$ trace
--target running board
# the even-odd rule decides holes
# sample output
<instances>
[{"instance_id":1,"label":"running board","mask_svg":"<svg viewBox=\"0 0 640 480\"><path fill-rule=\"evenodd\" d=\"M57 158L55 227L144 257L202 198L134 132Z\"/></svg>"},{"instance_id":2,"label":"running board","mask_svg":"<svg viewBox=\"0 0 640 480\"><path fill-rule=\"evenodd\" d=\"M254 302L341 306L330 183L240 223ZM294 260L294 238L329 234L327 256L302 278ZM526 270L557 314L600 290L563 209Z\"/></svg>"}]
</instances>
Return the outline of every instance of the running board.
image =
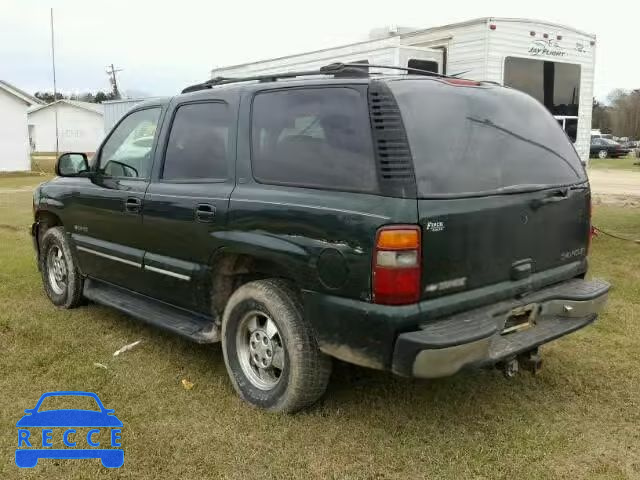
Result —
<instances>
[{"instance_id":1,"label":"running board","mask_svg":"<svg viewBox=\"0 0 640 480\"><path fill-rule=\"evenodd\" d=\"M180 335L198 343L212 343L220 341L220 332L219 327L211 318L185 310L111 284L88 278L84 282L83 294L86 298L100 304L114 308L153 325Z\"/></svg>"}]
</instances>

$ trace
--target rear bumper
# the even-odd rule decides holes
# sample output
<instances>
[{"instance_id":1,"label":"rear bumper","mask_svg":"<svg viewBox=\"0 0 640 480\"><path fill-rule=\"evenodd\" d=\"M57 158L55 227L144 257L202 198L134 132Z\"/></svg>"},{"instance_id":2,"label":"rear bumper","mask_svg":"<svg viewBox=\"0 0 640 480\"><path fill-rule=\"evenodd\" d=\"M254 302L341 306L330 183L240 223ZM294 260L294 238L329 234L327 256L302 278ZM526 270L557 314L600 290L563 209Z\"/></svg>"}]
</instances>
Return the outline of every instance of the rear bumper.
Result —
<instances>
[{"instance_id":1,"label":"rear bumper","mask_svg":"<svg viewBox=\"0 0 640 480\"><path fill-rule=\"evenodd\" d=\"M511 356L517 351L526 351L585 326L596 319L597 313L606 300L610 284L596 280L585 281L580 278L586 270L586 262L579 261L555 269L533 274L530 278L506 282L403 306L376 305L367 301L329 295L314 291L303 291L304 315L311 322L320 349L325 353L341 360L366 367L391 371L404 376L432 377L452 374L465 366L487 364ZM506 318L512 309L536 303L538 308L537 322L534 328L501 336ZM566 303L572 312L562 312Z\"/></svg>"},{"instance_id":2,"label":"rear bumper","mask_svg":"<svg viewBox=\"0 0 640 480\"><path fill-rule=\"evenodd\" d=\"M606 302L610 285L603 281L573 279L533 293L518 299L502 302L423 324L419 330L399 334L395 344L392 362L392 371L398 375L422 378L434 378L452 375L464 367L490 365L528 351L584 327L593 322ZM526 306L534 313L529 329L503 334L505 323L512 311Z\"/></svg>"}]
</instances>

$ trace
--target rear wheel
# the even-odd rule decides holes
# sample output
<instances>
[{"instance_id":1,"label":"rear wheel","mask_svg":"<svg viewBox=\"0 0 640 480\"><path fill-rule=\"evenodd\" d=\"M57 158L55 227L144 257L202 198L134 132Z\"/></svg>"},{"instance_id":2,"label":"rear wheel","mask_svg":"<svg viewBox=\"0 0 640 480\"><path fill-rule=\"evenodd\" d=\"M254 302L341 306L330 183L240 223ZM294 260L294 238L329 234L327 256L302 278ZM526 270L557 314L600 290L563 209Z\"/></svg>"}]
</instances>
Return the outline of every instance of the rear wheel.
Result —
<instances>
[{"instance_id":1,"label":"rear wheel","mask_svg":"<svg viewBox=\"0 0 640 480\"><path fill-rule=\"evenodd\" d=\"M600 150L598 154L598 156L600 159L604 159L608 157L608 153L607 150Z\"/></svg>"},{"instance_id":2,"label":"rear wheel","mask_svg":"<svg viewBox=\"0 0 640 480\"><path fill-rule=\"evenodd\" d=\"M311 328L302 316L302 309L297 295L286 282L274 279L249 282L236 290L228 301L223 317L222 334L222 344L225 363L232 383L239 396L252 405L266 410L291 413L311 405L321 397L327 386L331 369L331 359L319 350Z\"/></svg>"},{"instance_id":3,"label":"rear wheel","mask_svg":"<svg viewBox=\"0 0 640 480\"><path fill-rule=\"evenodd\" d=\"M80 304L82 297L83 280L80 274L71 250L69 241L62 227L52 227L45 232L40 242L40 268L45 291L50 300L57 306L65 308L72 308Z\"/></svg>"}]
</instances>

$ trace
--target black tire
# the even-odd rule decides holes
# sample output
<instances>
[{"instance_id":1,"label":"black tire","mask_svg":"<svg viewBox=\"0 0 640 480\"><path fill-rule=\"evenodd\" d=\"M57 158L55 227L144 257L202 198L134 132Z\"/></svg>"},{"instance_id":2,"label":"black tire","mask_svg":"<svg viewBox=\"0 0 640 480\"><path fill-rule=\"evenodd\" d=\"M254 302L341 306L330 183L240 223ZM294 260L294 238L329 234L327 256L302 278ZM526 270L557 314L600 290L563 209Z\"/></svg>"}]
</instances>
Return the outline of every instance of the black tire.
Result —
<instances>
[{"instance_id":1,"label":"black tire","mask_svg":"<svg viewBox=\"0 0 640 480\"><path fill-rule=\"evenodd\" d=\"M606 159L609 155L608 151L606 150L600 150L598 153L598 157L601 159Z\"/></svg>"},{"instance_id":2,"label":"black tire","mask_svg":"<svg viewBox=\"0 0 640 480\"><path fill-rule=\"evenodd\" d=\"M231 295L224 312L222 326L222 346L225 364L233 386L240 397L253 406L274 412L292 413L309 406L316 402L325 392L331 372L331 358L320 351L311 327L303 318L301 304L297 293L284 281L276 279L268 279L250 282L240 287ZM255 318L259 318L263 316L275 322L278 332L271 340L282 344L278 348L284 351L283 367L274 386L259 388L243 369L250 368L246 362L240 358L243 326L247 318ZM256 372L256 364L248 358L252 356L247 350L245 357Z\"/></svg>"},{"instance_id":3,"label":"black tire","mask_svg":"<svg viewBox=\"0 0 640 480\"><path fill-rule=\"evenodd\" d=\"M72 253L70 244L63 227L51 227L45 232L40 241L40 268L45 292L54 305L67 309L76 307L82 302L83 280L78 268L75 258ZM56 280L54 270L49 259L57 254L59 251L62 257L60 262L64 264L64 275L59 275L60 281Z\"/></svg>"}]
</instances>

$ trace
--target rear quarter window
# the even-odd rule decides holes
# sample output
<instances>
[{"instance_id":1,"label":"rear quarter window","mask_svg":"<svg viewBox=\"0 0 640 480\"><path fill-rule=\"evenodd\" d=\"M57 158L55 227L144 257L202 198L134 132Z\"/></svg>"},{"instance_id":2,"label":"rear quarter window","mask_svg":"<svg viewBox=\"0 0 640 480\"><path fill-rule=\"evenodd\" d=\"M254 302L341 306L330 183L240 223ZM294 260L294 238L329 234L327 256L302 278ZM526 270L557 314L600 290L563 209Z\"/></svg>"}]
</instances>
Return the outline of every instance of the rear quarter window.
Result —
<instances>
[{"instance_id":1,"label":"rear quarter window","mask_svg":"<svg viewBox=\"0 0 640 480\"><path fill-rule=\"evenodd\" d=\"M561 185L575 183L586 179L579 157L566 135L542 104L524 93L501 87L460 87L433 80L397 80L388 83L398 102L409 141L413 159L419 196L472 195L499 192L502 188L529 185Z\"/></svg>"},{"instance_id":2,"label":"rear quarter window","mask_svg":"<svg viewBox=\"0 0 640 480\"><path fill-rule=\"evenodd\" d=\"M321 88L297 88L260 92L254 98L252 108L252 171L257 181L264 183L337 190L370 192L377 190L377 177L366 95L356 89L345 87L325 87Z\"/></svg>"}]
</instances>

